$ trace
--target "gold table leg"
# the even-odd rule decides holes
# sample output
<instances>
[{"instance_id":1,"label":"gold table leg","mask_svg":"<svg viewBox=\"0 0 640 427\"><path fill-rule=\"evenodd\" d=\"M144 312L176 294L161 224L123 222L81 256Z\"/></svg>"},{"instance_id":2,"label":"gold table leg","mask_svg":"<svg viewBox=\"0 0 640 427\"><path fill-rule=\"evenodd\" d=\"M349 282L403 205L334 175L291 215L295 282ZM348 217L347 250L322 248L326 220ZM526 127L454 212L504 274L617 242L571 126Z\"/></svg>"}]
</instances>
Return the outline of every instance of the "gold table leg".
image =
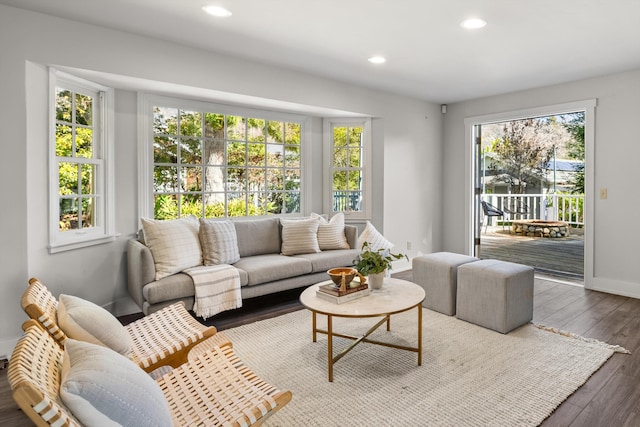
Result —
<instances>
[{"instance_id":1,"label":"gold table leg","mask_svg":"<svg viewBox=\"0 0 640 427\"><path fill-rule=\"evenodd\" d=\"M327 334L327 356L328 378L329 382L333 382L333 365L358 344L364 342L409 351L418 352L418 366L422 365L423 334L422 321L423 314L421 303L415 306L418 311L417 320L418 325L417 336L418 340L417 347L411 347L394 344L368 339L369 335L377 329L384 323L386 323L387 331L390 331L390 322L391 314L383 315L382 319L368 330L365 334L358 337L340 333L334 334L332 321L334 316L327 314L327 330L322 330L317 328L317 313L312 311L313 342L317 342L317 333L323 333ZM340 337L354 340L355 341L345 348L337 355L333 357L333 339L334 335Z\"/></svg>"},{"instance_id":2,"label":"gold table leg","mask_svg":"<svg viewBox=\"0 0 640 427\"><path fill-rule=\"evenodd\" d=\"M421 366L422 364L422 311L422 307L419 303L417 307L418 313L418 365Z\"/></svg>"},{"instance_id":3,"label":"gold table leg","mask_svg":"<svg viewBox=\"0 0 640 427\"><path fill-rule=\"evenodd\" d=\"M333 341L332 320L332 316L327 314L327 324L328 346L327 344L328 352L328 378L329 382L333 382L333 362L334 364L333 355Z\"/></svg>"},{"instance_id":4,"label":"gold table leg","mask_svg":"<svg viewBox=\"0 0 640 427\"><path fill-rule=\"evenodd\" d=\"M313 338L313 342L317 342L317 325L316 312L314 311L312 311L312 324Z\"/></svg>"}]
</instances>

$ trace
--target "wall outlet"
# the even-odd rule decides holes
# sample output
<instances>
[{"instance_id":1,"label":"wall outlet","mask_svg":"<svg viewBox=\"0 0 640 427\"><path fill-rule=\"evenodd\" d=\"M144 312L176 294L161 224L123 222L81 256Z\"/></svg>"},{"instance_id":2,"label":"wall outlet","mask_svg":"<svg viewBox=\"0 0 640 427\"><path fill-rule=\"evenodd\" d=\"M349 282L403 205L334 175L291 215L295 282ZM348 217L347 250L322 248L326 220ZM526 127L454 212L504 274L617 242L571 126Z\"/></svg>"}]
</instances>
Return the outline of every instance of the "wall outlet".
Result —
<instances>
[{"instance_id":1,"label":"wall outlet","mask_svg":"<svg viewBox=\"0 0 640 427\"><path fill-rule=\"evenodd\" d=\"M413 249L412 248L412 243L411 241L407 241L406 245L406 249L409 250Z\"/></svg>"},{"instance_id":2,"label":"wall outlet","mask_svg":"<svg viewBox=\"0 0 640 427\"><path fill-rule=\"evenodd\" d=\"M608 193L607 188L601 188L600 191L600 199L607 199L608 195Z\"/></svg>"},{"instance_id":3,"label":"wall outlet","mask_svg":"<svg viewBox=\"0 0 640 427\"><path fill-rule=\"evenodd\" d=\"M3 370L7 368L8 366L8 360L7 356L3 355L1 356L0 357L0 370Z\"/></svg>"}]
</instances>

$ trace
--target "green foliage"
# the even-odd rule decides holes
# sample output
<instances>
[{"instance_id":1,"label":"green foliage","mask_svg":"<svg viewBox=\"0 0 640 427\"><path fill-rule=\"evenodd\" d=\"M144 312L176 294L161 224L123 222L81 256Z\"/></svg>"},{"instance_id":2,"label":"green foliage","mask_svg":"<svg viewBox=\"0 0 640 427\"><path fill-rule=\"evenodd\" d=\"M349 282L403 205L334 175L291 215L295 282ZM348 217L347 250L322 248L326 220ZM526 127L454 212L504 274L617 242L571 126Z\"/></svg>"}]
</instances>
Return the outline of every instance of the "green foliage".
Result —
<instances>
[{"instance_id":1,"label":"green foliage","mask_svg":"<svg viewBox=\"0 0 640 427\"><path fill-rule=\"evenodd\" d=\"M527 184L534 184L542 180L546 172L545 168L553 154L553 148L546 147L538 142L538 137L542 132L544 122L537 119L527 119L523 120L504 122L502 135L494 140L492 146L492 151L499 155L500 162L490 165L489 169L495 174L495 179L509 184L516 194L524 194Z\"/></svg>"},{"instance_id":2,"label":"green foliage","mask_svg":"<svg viewBox=\"0 0 640 427\"><path fill-rule=\"evenodd\" d=\"M352 127L340 126L333 128L333 165L336 170L333 176L333 191L360 190L361 186L362 148L362 127Z\"/></svg>"},{"instance_id":3,"label":"green foliage","mask_svg":"<svg viewBox=\"0 0 640 427\"><path fill-rule=\"evenodd\" d=\"M394 254L385 249L380 249L376 251L371 250L368 242L363 242L362 251L353 261L354 265L358 272L364 276L380 273L392 268L392 261L404 258L408 260L407 256L403 254Z\"/></svg>"},{"instance_id":4,"label":"green foliage","mask_svg":"<svg viewBox=\"0 0 640 427\"><path fill-rule=\"evenodd\" d=\"M584 133L585 123L585 112L579 112L569 115L564 125L568 132L572 135L573 139L568 145L567 153L570 158L584 161L585 157L585 137ZM572 192L575 194L584 194L585 186L584 163L577 170L571 182L574 187Z\"/></svg>"},{"instance_id":5,"label":"green foliage","mask_svg":"<svg viewBox=\"0 0 640 427\"><path fill-rule=\"evenodd\" d=\"M224 201L205 205L204 217L208 218L235 217L248 216L257 216L267 214L273 207L269 202L263 207L250 204L247 210L247 205L243 199L233 199L228 202L228 210L226 213ZM154 218L165 220L178 218L178 204L176 196L166 194L156 195L154 207ZM198 217L202 217L202 204L199 199L192 199L184 198L180 208L180 216L183 217L191 215Z\"/></svg>"},{"instance_id":6,"label":"green foliage","mask_svg":"<svg viewBox=\"0 0 640 427\"><path fill-rule=\"evenodd\" d=\"M154 186L157 193L203 192L227 193L230 198L227 207L221 202L209 203L205 194L198 199L184 194L179 207L180 215L193 214L208 217L243 216L299 211L300 167L300 124L256 118L191 111L160 107L154 107ZM158 215L172 217L178 216L178 196L165 195L156 197L155 208ZM245 195L249 195L249 201L245 203Z\"/></svg>"},{"instance_id":7,"label":"green foliage","mask_svg":"<svg viewBox=\"0 0 640 427\"><path fill-rule=\"evenodd\" d=\"M558 197L558 203L559 205L557 210L558 218L555 220L562 220L570 222L577 222L584 223L584 198L572 199L577 201L577 203L573 203L569 205L568 199ZM564 194L569 194L567 193L561 193Z\"/></svg>"},{"instance_id":8,"label":"green foliage","mask_svg":"<svg viewBox=\"0 0 640 427\"><path fill-rule=\"evenodd\" d=\"M94 193L95 166L90 164L84 164L74 159L81 158L89 159L93 158L94 145L92 124L93 120L93 97L66 90L56 88L56 121L55 130L56 142L55 146L56 156L60 158L58 164L58 177L59 183L58 192L60 196L75 196L59 198L60 215L59 230L66 230L89 227L93 226L93 197L85 197ZM78 206L82 210L82 221L79 221L79 215Z\"/></svg>"}]
</instances>

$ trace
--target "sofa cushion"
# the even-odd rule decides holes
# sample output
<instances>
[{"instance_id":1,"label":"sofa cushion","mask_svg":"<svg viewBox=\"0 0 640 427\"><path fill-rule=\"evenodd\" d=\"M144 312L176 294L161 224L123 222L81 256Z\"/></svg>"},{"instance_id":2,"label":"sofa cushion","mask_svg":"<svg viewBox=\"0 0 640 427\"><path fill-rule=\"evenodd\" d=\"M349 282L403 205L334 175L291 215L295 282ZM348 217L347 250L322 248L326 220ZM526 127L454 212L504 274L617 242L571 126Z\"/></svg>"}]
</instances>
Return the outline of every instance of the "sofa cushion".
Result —
<instances>
[{"instance_id":1,"label":"sofa cushion","mask_svg":"<svg viewBox=\"0 0 640 427\"><path fill-rule=\"evenodd\" d=\"M131 361L112 350L94 344L68 339L65 343L65 349L61 374L60 395L62 400L83 425L121 426L173 426L172 417L166 400L158 384L146 373Z\"/></svg>"},{"instance_id":2,"label":"sofa cushion","mask_svg":"<svg viewBox=\"0 0 640 427\"><path fill-rule=\"evenodd\" d=\"M281 251L282 255L291 255L321 252L318 243L317 234L320 221L316 218L309 218L307 219L281 220L282 228L282 244Z\"/></svg>"},{"instance_id":3,"label":"sofa cushion","mask_svg":"<svg viewBox=\"0 0 640 427\"><path fill-rule=\"evenodd\" d=\"M249 286L297 276L311 273L312 266L310 261L305 259L274 254L261 255L249 257L244 257L233 266L247 273Z\"/></svg>"},{"instance_id":4,"label":"sofa cushion","mask_svg":"<svg viewBox=\"0 0 640 427\"><path fill-rule=\"evenodd\" d=\"M321 250L349 249L350 248L344 232L345 224L344 213L340 212L333 216L329 222L323 216L313 213L311 214L311 218L317 218L319 221L319 225L317 235L318 245Z\"/></svg>"},{"instance_id":5,"label":"sofa cushion","mask_svg":"<svg viewBox=\"0 0 640 427\"><path fill-rule=\"evenodd\" d=\"M152 253L156 270L155 280L159 280L188 268L202 264L202 253L199 236L199 221L194 215L183 218L172 220L157 220L141 218L144 235L144 240Z\"/></svg>"},{"instance_id":6,"label":"sofa cushion","mask_svg":"<svg viewBox=\"0 0 640 427\"><path fill-rule=\"evenodd\" d=\"M266 254L276 254L280 253L281 246L280 227L280 222L278 218L267 218L269 219L239 220L233 221L236 229L239 253L240 257L243 257Z\"/></svg>"},{"instance_id":7,"label":"sofa cushion","mask_svg":"<svg viewBox=\"0 0 640 427\"><path fill-rule=\"evenodd\" d=\"M103 308L89 301L70 295L60 294L57 310L57 320L60 327L66 335L70 338L108 347L117 352L127 356L131 351L131 341L129 335L117 318Z\"/></svg>"},{"instance_id":8,"label":"sofa cushion","mask_svg":"<svg viewBox=\"0 0 640 427\"><path fill-rule=\"evenodd\" d=\"M365 241L368 243L369 247L372 251L376 251L380 249L392 249L394 245L390 242L368 221L367 222L365 228L358 238L358 248L361 249Z\"/></svg>"},{"instance_id":9,"label":"sofa cushion","mask_svg":"<svg viewBox=\"0 0 640 427\"><path fill-rule=\"evenodd\" d=\"M232 221L226 220L200 219L200 239L202 246L204 265L208 266L222 264L232 264L238 261L240 257L237 238L236 229Z\"/></svg>"},{"instance_id":10,"label":"sofa cushion","mask_svg":"<svg viewBox=\"0 0 640 427\"><path fill-rule=\"evenodd\" d=\"M340 267L349 267L354 265L353 262L357 255L362 252L358 249L350 249L346 250L329 250L318 253L296 255L295 258L299 258L307 260L312 264L312 272L325 272L331 268Z\"/></svg>"}]
</instances>

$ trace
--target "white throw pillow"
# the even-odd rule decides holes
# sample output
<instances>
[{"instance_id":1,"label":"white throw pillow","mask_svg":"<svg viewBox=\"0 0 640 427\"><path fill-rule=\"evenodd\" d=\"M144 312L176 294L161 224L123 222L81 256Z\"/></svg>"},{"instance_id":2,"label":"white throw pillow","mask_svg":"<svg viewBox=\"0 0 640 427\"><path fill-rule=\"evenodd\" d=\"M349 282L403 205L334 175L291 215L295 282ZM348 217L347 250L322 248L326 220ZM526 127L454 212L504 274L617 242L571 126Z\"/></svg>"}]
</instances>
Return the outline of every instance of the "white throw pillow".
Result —
<instances>
[{"instance_id":1,"label":"white throw pillow","mask_svg":"<svg viewBox=\"0 0 640 427\"><path fill-rule=\"evenodd\" d=\"M340 212L333 216L329 222L322 216L311 212L311 218L316 218L320 221L317 234L318 243L320 250L350 249L349 245L344 232L344 213Z\"/></svg>"},{"instance_id":2,"label":"white throw pillow","mask_svg":"<svg viewBox=\"0 0 640 427\"><path fill-rule=\"evenodd\" d=\"M155 279L159 280L188 268L202 264L202 251L199 236L199 221L194 215L183 218L172 220L165 220L141 219L145 244L151 251L154 261L156 272Z\"/></svg>"},{"instance_id":3,"label":"white throw pillow","mask_svg":"<svg viewBox=\"0 0 640 427\"><path fill-rule=\"evenodd\" d=\"M358 239L358 245L361 249L364 242L368 242L369 247L372 251L376 251L380 249L392 249L394 245L390 242L381 234L378 231L369 221L367 221L365 229L363 230Z\"/></svg>"},{"instance_id":4,"label":"white throw pillow","mask_svg":"<svg viewBox=\"0 0 640 427\"><path fill-rule=\"evenodd\" d=\"M282 228L282 242L281 251L282 255L291 255L321 252L318 243L317 234L319 223L318 219L312 218L301 220L281 220Z\"/></svg>"},{"instance_id":5,"label":"white throw pillow","mask_svg":"<svg viewBox=\"0 0 640 427\"><path fill-rule=\"evenodd\" d=\"M57 310L57 318L58 324L64 333L70 338L108 347L117 352L126 356L130 354L132 345L129 335L122 324L110 313L105 309L89 301L70 295L60 294Z\"/></svg>"},{"instance_id":6,"label":"white throw pillow","mask_svg":"<svg viewBox=\"0 0 640 427\"><path fill-rule=\"evenodd\" d=\"M240 260L236 230L235 226L231 220L222 220L200 219L200 238L202 246L204 265L208 266L222 264L234 264Z\"/></svg>"},{"instance_id":7,"label":"white throw pillow","mask_svg":"<svg viewBox=\"0 0 640 427\"><path fill-rule=\"evenodd\" d=\"M63 402L83 425L108 426L134 426L138 427L173 426L172 417L166 400L159 386L149 375L127 358L107 348L84 342L68 339L65 343L65 350L61 374L60 395Z\"/></svg>"}]
</instances>

